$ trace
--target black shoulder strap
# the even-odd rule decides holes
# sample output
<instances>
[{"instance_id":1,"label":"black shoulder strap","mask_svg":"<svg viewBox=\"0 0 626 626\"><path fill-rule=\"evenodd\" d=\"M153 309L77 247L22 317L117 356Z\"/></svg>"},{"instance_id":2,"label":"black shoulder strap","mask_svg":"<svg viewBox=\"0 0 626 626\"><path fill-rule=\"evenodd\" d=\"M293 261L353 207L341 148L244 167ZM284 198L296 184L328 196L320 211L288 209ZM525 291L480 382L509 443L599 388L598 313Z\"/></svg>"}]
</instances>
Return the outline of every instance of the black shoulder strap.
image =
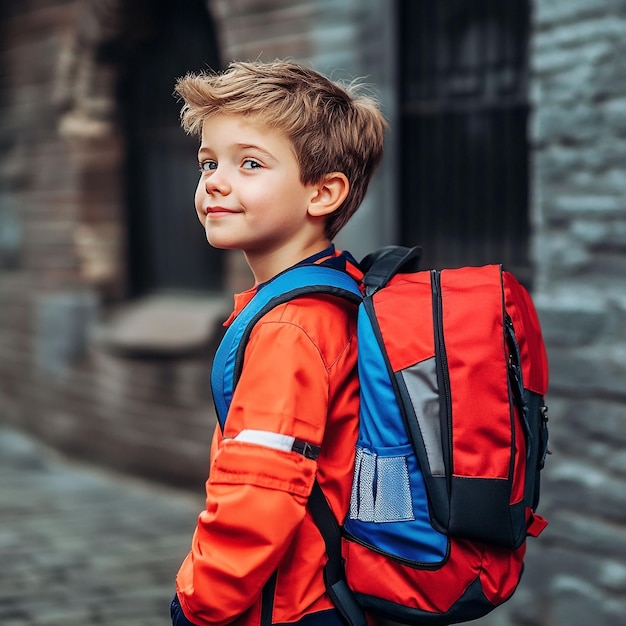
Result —
<instances>
[{"instance_id":1,"label":"black shoulder strap","mask_svg":"<svg viewBox=\"0 0 626 626\"><path fill-rule=\"evenodd\" d=\"M384 286L396 273L417 271L423 248L416 246L411 248L400 246L386 246L368 255L361 261L360 266L365 275L363 280L366 296L370 296Z\"/></svg>"},{"instance_id":2,"label":"black shoulder strap","mask_svg":"<svg viewBox=\"0 0 626 626\"><path fill-rule=\"evenodd\" d=\"M327 591L335 606L350 626L367 626L367 622L363 611L356 601L353 593L348 586L345 576L345 572L341 549L341 529L316 478L308 502L308 506L314 521L324 539L328 560L324 568L324 576Z\"/></svg>"}]
</instances>

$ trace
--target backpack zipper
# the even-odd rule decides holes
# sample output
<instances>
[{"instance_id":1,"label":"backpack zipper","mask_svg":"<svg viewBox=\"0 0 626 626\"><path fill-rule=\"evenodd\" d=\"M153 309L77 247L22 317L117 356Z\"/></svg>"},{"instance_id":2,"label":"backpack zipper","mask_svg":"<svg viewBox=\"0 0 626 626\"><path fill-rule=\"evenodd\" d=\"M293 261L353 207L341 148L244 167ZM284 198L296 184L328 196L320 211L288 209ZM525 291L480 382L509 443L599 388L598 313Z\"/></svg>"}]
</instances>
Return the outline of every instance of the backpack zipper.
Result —
<instances>
[{"instance_id":1,"label":"backpack zipper","mask_svg":"<svg viewBox=\"0 0 626 626\"><path fill-rule=\"evenodd\" d=\"M507 311L504 317L507 345L509 350L508 359L508 370L511 390L515 401L517 404L519 415L526 439L526 457L529 458L533 441L533 436L528 419L528 405L526 401L523 382L520 350L516 337L512 319Z\"/></svg>"},{"instance_id":2,"label":"backpack zipper","mask_svg":"<svg viewBox=\"0 0 626 626\"><path fill-rule=\"evenodd\" d=\"M440 402L440 417L441 425L445 432L445 440L447 444L447 448L443 450L444 456L444 465L446 469L446 478L448 489L448 497L450 497L453 455L452 436L452 412L451 393L447 357L443 328L443 311L441 287L441 270L431 270L432 301L433 311L433 322L436 366L438 383L443 391Z\"/></svg>"}]
</instances>

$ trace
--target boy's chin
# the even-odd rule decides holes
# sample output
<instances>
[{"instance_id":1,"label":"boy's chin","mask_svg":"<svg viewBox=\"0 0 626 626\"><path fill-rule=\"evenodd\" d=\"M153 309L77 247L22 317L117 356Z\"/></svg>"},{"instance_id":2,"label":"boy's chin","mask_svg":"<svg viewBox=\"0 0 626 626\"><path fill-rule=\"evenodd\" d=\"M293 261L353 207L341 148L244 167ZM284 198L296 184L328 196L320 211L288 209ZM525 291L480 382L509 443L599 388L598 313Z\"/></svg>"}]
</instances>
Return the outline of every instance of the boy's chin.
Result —
<instances>
[{"instance_id":1,"label":"boy's chin","mask_svg":"<svg viewBox=\"0 0 626 626\"><path fill-rule=\"evenodd\" d=\"M238 242L221 237L213 235L207 232L206 237L207 241L213 248L225 250L237 250L241 249L240 241Z\"/></svg>"}]
</instances>

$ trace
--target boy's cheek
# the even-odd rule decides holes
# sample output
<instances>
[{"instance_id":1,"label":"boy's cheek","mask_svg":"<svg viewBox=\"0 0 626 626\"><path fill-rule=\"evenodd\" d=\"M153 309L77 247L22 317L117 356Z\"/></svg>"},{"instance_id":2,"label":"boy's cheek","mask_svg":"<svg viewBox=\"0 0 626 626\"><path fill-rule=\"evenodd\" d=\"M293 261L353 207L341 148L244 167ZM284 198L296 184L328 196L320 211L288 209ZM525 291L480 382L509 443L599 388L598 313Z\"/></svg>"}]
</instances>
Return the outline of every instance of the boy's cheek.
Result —
<instances>
[{"instance_id":1,"label":"boy's cheek","mask_svg":"<svg viewBox=\"0 0 626 626\"><path fill-rule=\"evenodd\" d=\"M201 189L201 182L196 191L194 199L195 208L197 216L200 222L204 225L206 220L206 216L204 204L205 194L203 189Z\"/></svg>"}]
</instances>

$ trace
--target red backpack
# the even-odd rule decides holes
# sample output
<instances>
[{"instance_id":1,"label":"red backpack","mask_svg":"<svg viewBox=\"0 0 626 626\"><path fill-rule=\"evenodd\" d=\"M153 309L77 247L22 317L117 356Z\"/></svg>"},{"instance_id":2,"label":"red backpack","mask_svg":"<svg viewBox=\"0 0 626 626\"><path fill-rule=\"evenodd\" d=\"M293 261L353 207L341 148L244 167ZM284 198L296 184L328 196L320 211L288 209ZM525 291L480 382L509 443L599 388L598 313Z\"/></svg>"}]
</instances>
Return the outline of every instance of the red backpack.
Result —
<instances>
[{"instance_id":1,"label":"red backpack","mask_svg":"<svg viewBox=\"0 0 626 626\"><path fill-rule=\"evenodd\" d=\"M347 520L336 521L317 482L309 501L310 510L325 540L328 556L325 575L328 593L351 626L365 625L363 610L407 624L444 625L479 618L512 596L521 578L527 536L537 536L547 524L535 511L539 500L539 479L547 451L547 410L543 403L548 381L547 358L537 315L527 290L499 265L416 272L420 249L391 246L364 259L364 298L347 274L320 265L296 267L277 277L256 296L228 330L227 348L218 350L214 367L214 395L219 414L225 414L237 376L235 364L253 324L274 304L311 292L325 292L361 300L358 316L359 374L361 389L360 422L350 509Z\"/></svg>"}]
</instances>

